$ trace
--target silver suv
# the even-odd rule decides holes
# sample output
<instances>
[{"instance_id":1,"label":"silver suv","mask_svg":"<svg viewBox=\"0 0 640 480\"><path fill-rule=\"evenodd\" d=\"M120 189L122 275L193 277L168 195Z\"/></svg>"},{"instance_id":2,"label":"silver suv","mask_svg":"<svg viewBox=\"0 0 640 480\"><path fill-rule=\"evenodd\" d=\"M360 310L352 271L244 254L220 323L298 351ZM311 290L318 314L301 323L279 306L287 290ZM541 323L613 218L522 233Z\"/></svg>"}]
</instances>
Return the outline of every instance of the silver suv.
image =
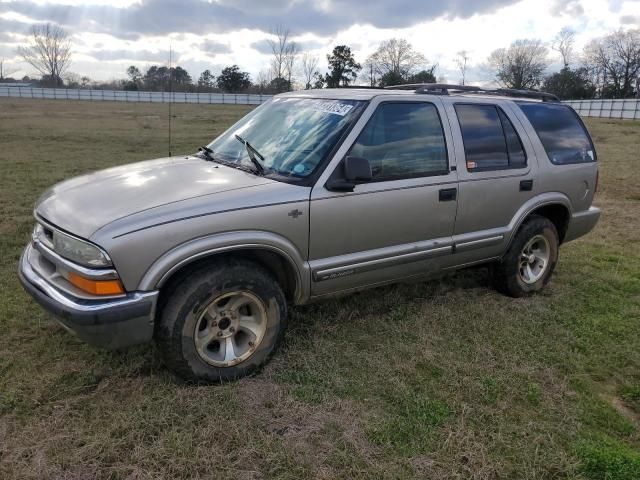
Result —
<instances>
[{"instance_id":1,"label":"silver suv","mask_svg":"<svg viewBox=\"0 0 640 480\"><path fill-rule=\"evenodd\" d=\"M387 89L335 89L302 91L279 95L251 112L196 154L137 163L74 178L50 188L35 205L36 227L20 261L19 276L26 291L65 326L86 342L114 349L155 339L168 366L184 378L197 381L219 381L237 378L256 370L272 355L285 328L288 304L298 305L336 294L487 263L496 288L515 298L541 290L548 282L557 261L559 246L592 230L601 212L591 205L598 179L595 149L584 125L572 109L544 93L439 85L410 85Z\"/></svg>"}]
</instances>

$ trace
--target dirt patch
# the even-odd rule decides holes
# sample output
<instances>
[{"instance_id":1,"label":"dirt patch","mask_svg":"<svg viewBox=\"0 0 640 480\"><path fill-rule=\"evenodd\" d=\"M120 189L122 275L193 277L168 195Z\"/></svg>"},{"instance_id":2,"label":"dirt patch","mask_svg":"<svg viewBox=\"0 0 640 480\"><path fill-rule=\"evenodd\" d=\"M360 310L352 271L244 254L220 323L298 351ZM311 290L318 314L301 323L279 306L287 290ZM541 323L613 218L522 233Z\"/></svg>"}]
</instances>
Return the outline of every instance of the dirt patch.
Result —
<instances>
[{"instance_id":1,"label":"dirt patch","mask_svg":"<svg viewBox=\"0 0 640 480\"><path fill-rule=\"evenodd\" d=\"M628 407L620 397L609 395L602 395L602 398L606 401L620 414L637 426L640 426L640 415L635 412Z\"/></svg>"},{"instance_id":2,"label":"dirt patch","mask_svg":"<svg viewBox=\"0 0 640 480\"><path fill-rule=\"evenodd\" d=\"M364 465L371 467L377 463L378 449L367 440L358 414L359 408L353 402L346 400L336 400L320 405L310 405L301 402L289 395L285 386L279 385L267 378L253 378L242 380L236 393L255 422L259 423L267 435L280 441L312 470L316 478L334 478L340 473L331 467L330 458L343 455L347 452Z\"/></svg>"}]
</instances>

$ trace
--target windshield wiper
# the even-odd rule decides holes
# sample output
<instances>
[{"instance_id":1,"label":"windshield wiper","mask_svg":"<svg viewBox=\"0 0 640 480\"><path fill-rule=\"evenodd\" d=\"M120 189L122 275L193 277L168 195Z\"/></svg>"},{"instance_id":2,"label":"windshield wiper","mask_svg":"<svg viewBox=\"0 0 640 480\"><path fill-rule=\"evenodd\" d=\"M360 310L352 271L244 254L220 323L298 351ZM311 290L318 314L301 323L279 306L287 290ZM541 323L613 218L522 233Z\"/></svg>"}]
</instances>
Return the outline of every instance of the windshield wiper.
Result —
<instances>
[{"instance_id":1,"label":"windshield wiper","mask_svg":"<svg viewBox=\"0 0 640 480\"><path fill-rule=\"evenodd\" d=\"M208 147L206 146L202 146L198 148L198 152L201 152L204 157L208 160L211 161L215 161L214 156L214 151Z\"/></svg>"},{"instance_id":2,"label":"windshield wiper","mask_svg":"<svg viewBox=\"0 0 640 480\"><path fill-rule=\"evenodd\" d=\"M248 155L251 161L255 166L258 174L263 176L265 172L265 168L262 162L265 160L263 156L247 141L239 135L236 134L235 137L237 140L244 144ZM260 158L260 161L257 159Z\"/></svg>"}]
</instances>

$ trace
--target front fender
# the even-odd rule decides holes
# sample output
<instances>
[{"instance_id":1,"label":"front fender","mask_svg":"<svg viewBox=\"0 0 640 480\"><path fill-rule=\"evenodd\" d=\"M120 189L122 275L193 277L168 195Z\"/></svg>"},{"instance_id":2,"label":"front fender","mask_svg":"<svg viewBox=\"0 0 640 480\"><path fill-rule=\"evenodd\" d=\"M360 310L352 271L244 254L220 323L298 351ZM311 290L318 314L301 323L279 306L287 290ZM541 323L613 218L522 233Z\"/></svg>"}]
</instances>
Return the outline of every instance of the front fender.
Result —
<instances>
[{"instance_id":1,"label":"front fender","mask_svg":"<svg viewBox=\"0 0 640 480\"><path fill-rule=\"evenodd\" d=\"M181 244L168 251L156 260L147 270L143 276L138 289L142 291L155 290L159 288L178 270L191 262L216 254L246 249L264 249L280 255L296 271L296 278L295 299L296 303L303 303L309 296L309 280L310 276L308 264L293 243L281 236L270 232L258 231L241 231L215 234L191 240Z\"/></svg>"}]
</instances>

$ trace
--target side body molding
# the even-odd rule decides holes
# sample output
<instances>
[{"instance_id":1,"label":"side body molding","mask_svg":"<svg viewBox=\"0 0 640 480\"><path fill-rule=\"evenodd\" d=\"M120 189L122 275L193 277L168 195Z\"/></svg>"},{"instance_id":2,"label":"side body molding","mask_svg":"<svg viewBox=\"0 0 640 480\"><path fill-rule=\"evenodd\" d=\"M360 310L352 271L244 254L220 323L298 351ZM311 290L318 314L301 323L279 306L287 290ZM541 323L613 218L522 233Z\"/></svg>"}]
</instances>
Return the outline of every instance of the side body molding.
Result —
<instances>
[{"instance_id":1,"label":"side body molding","mask_svg":"<svg viewBox=\"0 0 640 480\"><path fill-rule=\"evenodd\" d=\"M539 208L550 205L561 205L565 207L571 216L573 212L572 204L567 196L558 192L546 192L535 196L520 206L507 225L483 230L453 235L454 253L444 269L455 269L500 258L506 253L516 233L527 216Z\"/></svg>"},{"instance_id":2,"label":"side body molding","mask_svg":"<svg viewBox=\"0 0 640 480\"><path fill-rule=\"evenodd\" d=\"M171 275L187 264L214 254L239 250L254 249L262 249L276 253L286 260L296 273L295 303L303 303L309 296L310 271L307 263L296 247L284 237L270 232L245 230L241 231L220 233L194 239L179 245L166 252L153 263L145 273L139 285L139 290L144 291L158 289L166 282Z\"/></svg>"}]
</instances>

